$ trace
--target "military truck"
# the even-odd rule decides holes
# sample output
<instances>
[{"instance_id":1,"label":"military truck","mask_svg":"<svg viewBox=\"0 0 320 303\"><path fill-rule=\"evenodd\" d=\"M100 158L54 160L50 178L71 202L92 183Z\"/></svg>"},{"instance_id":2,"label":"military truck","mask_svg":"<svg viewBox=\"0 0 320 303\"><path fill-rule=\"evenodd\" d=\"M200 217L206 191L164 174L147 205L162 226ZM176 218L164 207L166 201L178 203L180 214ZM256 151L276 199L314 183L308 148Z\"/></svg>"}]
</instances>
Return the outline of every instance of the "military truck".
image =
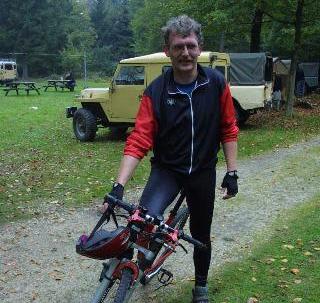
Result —
<instances>
[{"instance_id":1,"label":"military truck","mask_svg":"<svg viewBox=\"0 0 320 303\"><path fill-rule=\"evenodd\" d=\"M144 90L152 81L171 66L171 60L163 53L156 53L147 55L121 60L116 69L109 88L89 88L82 90L80 95L75 100L81 107L72 106L66 109L66 114L67 118L73 118L73 128L76 138L81 141L90 141L94 140L98 127L109 127L114 131L120 133L125 132L129 127L134 125L135 119L138 109L140 100ZM249 86L231 86L231 91L237 115L238 122L243 122L248 118L249 114L264 106L268 99L271 99L271 79L269 88L267 82L254 86L250 92ZM199 64L219 70L229 82L232 68L230 65L230 57L227 53L207 52L202 52L198 59Z\"/></svg>"},{"instance_id":2,"label":"military truck","mask_svg":"<svg viewBox=\"0 0 320 303\"><path fill-rule=\"evenodd\" d=\"M15 60L11 59L1 59L0 57L0 84L4 84L15 80L17 79L17 65Z\"/></svg>"}]
</instances>

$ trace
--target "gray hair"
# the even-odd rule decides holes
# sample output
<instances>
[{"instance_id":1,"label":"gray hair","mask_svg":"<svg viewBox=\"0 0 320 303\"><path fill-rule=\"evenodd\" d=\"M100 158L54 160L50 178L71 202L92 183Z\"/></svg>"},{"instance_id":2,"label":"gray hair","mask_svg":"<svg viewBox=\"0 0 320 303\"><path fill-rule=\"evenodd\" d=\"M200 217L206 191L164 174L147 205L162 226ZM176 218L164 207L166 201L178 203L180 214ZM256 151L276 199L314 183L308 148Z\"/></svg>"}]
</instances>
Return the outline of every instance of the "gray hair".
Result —
<instances>
[{"instance_id":1,"label":"gray hair","mask_svg":"<svg viewBox=\"0 0 320 303\"><path fill-rule=\"evenodd\" d=\"M165 45L169 46L169 39L170 33L176 33L182 36L183 37L189 36L192 32L196 34L199 45L203 45L203 36L201 30L201 25L193 19L186 15L179 15L181 16L174 17L168 20L166 26L162 27L162 31L164 38Z\"/></svg>"}]
</instances>

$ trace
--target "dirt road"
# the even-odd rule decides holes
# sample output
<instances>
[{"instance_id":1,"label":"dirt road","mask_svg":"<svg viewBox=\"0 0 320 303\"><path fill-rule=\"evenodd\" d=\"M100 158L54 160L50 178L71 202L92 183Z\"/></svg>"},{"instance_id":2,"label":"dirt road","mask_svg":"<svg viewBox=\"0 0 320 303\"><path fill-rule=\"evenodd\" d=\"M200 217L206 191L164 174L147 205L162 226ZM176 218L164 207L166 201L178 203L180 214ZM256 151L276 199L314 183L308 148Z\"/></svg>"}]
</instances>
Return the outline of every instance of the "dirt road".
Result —
<instances>
[{"instance_id":1,"label":"dirt road","mask_svg":"<svg viewBox=\"0 0 320 303\"><path fill-rule=\"evenodd\" d=\"M77 210L60 208L55 202L43 209L43 217L23 222L9 224L0 226L0 256L1 260L0 275L0 301L4 303L22 302L88 302L91 295L96 285L101 266L98 262L79 257L75 253L75 240L84 231L88 232L96 222L98 217L94 207ZM240 192L237 198L227 201L222 201L218 191L212 230L213 248L212 269L240 256L239 252L249 250L254 236L259 232L268 237L268 227L273 220L284 214L286 210L306 201L319 192L320 176L320 136L310 141L279 150L256 158L240 161L239 166L240 180L239 178ZM177 281L191 277L193 273L192 252L187 255L181 250L166 267L174 273ZM161 297L161 290L152 295L152 291L157 285L153 284L136 293L137 302L152 302L154 296ZM218 181L220 185L223 174L223 169L218 169ZM130 197L138 197L139 191L127 193Z\"/></svg>"}]
</instances>

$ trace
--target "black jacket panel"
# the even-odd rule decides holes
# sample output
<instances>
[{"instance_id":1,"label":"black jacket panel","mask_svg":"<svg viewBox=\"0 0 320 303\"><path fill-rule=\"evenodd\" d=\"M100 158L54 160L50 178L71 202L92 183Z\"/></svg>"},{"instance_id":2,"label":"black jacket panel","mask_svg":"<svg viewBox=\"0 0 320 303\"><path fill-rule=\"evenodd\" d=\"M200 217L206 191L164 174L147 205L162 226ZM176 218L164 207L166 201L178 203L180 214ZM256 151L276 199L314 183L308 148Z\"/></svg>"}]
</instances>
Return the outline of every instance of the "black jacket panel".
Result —
<instances>
[{"instance_id":1,"label":"black jacket panel","mask_svg":"<svg viewBox=\"0 0 320 303\"><path fill-rule=\"evenodd\" d=\"M144 93L151 98L154 112L158 125L158 131L155 140L153 161L184 174L189 174L203 168L212 167L216 164L217 154L220 143L220 98L226 85L225 80L221 74L210 68L204 68L198 65L198 76L196 86L193 91L191 100L187 94L182 93L177 89L173 80L173 71L170 69L151 83Z\"/></svg>"}]
</instances>

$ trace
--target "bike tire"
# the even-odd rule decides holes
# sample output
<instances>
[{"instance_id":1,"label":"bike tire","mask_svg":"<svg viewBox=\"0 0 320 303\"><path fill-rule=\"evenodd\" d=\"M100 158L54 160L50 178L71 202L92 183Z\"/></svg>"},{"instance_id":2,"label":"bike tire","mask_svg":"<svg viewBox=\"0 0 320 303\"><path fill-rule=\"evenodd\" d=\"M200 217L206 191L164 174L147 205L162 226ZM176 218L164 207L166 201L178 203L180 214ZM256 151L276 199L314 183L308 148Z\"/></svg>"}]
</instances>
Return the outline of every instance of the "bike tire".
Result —
<instances>
[{"instance_id":1,"label":"bike tire","mask_svg":"<svg viewBox=\"0 0 320 303\"><path fill-rule=\"evenodd\" d=\"M189 211L187 207L185 206L181 208L180 208L177 213L174 219L170 225L170 227L180 229L178 230L183 229L188 219L189 215Z\"/></svg>"},{"instance_id":2,"label":"bike tire","mask_svg":"<svg viewBox=\"0 0 320 303\"><path fill-rule=\"evenodd\" d=\"M100 283L97 288L93 299L92 299L91 303L101 303L105 302L105 300L110 290L114 283L114 282L109 279L105 278L103 278L103 279Z\"/></svg>"},{"instance_id":3,"label":"bike tire","mask_svg":"<svg viewBox=\"0 0 320 303\"><path fill-rule=\"evenodd\" d=\"M119 285L117 290L116 295L114 299L114 303L122 303L127 302L124 300L128 299L129 293L131 286L133 274L132 270L128 268L124 268L122 271L122 273Z\"/></svg>"}]
</instances>

